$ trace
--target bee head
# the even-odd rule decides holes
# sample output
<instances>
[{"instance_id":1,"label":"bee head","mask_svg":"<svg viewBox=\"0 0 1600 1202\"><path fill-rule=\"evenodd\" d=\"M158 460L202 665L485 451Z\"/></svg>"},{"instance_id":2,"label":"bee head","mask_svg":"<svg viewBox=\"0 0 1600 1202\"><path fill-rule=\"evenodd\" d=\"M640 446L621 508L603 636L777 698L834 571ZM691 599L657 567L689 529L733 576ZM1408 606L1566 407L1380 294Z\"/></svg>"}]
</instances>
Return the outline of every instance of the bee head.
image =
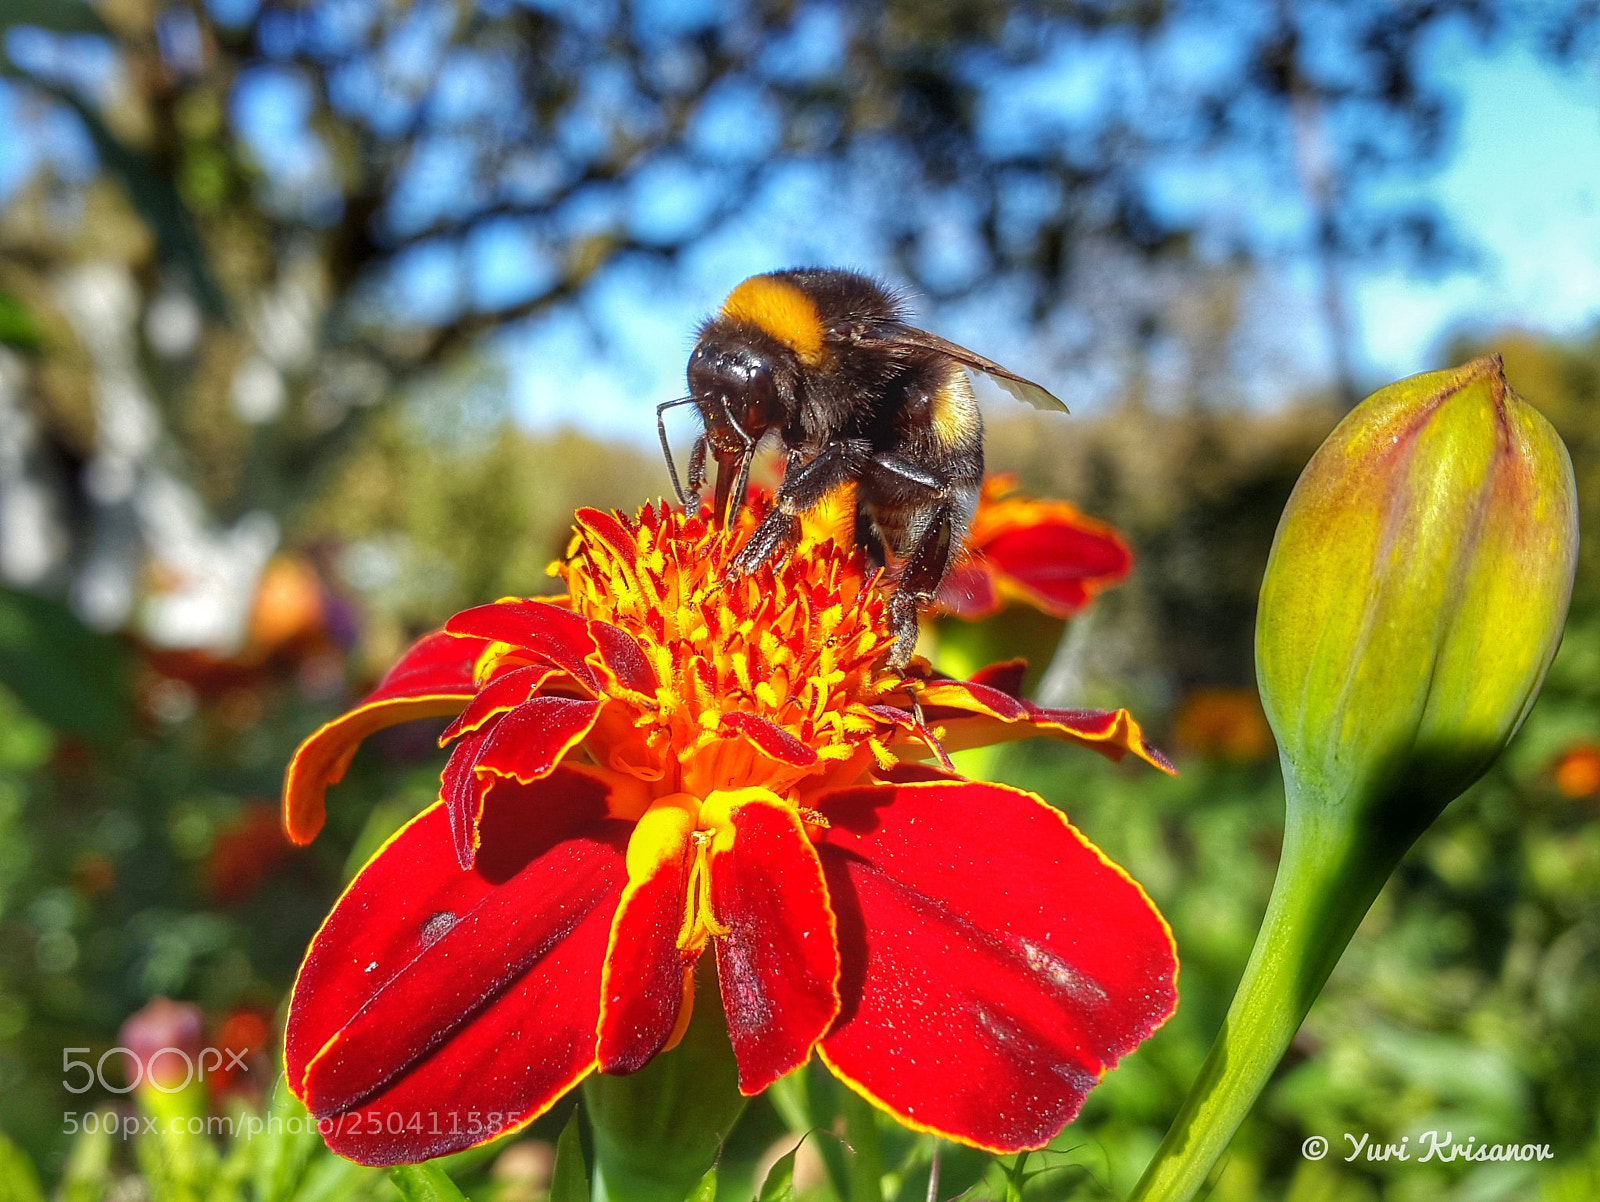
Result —
<instances>
[{"instance_id":1,"label":"bee head","mask_svg":"<svg viewBox=\"0 0 1600 1202\"><path fill-rule=\"evenodd\" d=\"M751 276L731 292L719 313L703 327L687 371L690 392L705 421L708 438L715 448L726 454L748 449L749 442L789 419L804 370L817 368L826 357L824 323L816 302L795 272Z\"/></svg>"},{"instance_id":2,"label":"bee head","mask_svg":"<svg viewBox=\"0 0 1600 1202\"><path fill-rule=\"evenodd\" d=\"M779 379L788 369L782 348L762 346L765 339L744 337L729 323L714 321L705 328L688 362L688 389L704 421L707 436L714 449L723 454L740 453L769 430L783 423L787 415L779 395Z\"/></svg>"}]
</instances>

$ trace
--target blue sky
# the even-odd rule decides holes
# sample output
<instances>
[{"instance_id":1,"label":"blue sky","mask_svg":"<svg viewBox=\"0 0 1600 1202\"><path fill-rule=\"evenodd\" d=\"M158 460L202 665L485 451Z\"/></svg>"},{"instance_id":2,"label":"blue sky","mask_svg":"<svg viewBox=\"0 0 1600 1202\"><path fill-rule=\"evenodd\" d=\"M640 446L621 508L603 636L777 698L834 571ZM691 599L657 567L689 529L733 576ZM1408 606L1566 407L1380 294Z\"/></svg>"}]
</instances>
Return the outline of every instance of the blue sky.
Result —
<instances>
[{"instance_id":1,"label":"blue sky","mask_svg":"<svg viewBox=\"0 0 1600 1202\"><path fill-rule=\"evenodd\" d=\"M1558 71L1518 48L1491 57L1464 55L1446 76L1461 96L1462 109L1455 151L1447 165L1423 185L1436 198L1462 237L1476 248L1482 261L1472 270L1429 281L1394 273L1357 276L1352 291L1365 360L1378 375L1396 376L1428 366L1442 335L1457 327L1488 331L1514 324L1563 334L1582 330L1600 317L1600 77L1593 69Z\"/></svg>"}]
</instances>

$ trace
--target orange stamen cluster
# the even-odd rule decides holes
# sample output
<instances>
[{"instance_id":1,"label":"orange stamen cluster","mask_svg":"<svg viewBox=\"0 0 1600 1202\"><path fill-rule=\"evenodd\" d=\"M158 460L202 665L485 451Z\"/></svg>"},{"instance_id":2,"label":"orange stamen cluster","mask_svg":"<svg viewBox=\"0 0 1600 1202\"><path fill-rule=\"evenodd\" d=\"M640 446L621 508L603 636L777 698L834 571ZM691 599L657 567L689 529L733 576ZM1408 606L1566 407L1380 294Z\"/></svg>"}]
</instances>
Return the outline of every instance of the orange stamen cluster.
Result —
<instances>
[{"instance_id":1,"label":"orange stamen cluster","mask_svg":"<svg viewBox=\"0 0 1600 1202\"><path fill-rule=\"evenodd\" d=\"M851 781L871 764L895 761L876 733L882 724L867 708L905 685L899 676L877 670L891 643L881 599L857 549L806 538L783 563L730 581L728 565L766 511L759 501L747 507L733 531L722 530L702 516L646 506L638 518L584 511L565 561L553 568L565 581L574 612L624 629L642 646L660 684L653 698L636 696L604 717L604 736L590 744L611 747L611 767L656 784L654 789L705 796L716 790L760 786L800 804L802 793ZM728 728L724 715L755 715L816 754L815 762L801 765Z\"/></svg>"}]
</instances>

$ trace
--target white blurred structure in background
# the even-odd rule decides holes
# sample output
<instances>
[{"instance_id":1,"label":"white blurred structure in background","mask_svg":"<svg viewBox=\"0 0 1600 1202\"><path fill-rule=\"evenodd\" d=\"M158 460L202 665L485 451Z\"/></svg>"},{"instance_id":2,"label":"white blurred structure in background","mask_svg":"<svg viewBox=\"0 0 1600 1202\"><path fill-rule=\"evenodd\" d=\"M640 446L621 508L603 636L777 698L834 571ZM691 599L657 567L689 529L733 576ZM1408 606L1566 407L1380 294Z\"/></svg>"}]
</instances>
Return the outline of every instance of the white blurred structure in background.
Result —
<instances>
[{"instance_id":1,"label":"white blurred structure in background","mask_svg":"<svg viewBox=\"0 0 1600 1202\"><path fill-rule=\"evenodd\" d=\"M74 609L89 625L102 630L129 629L156 646L231 654L240 647L263 570L280 541L278 523L267 513L252 510L225 528L212 520L196 492L163 465L163 421L142 377L138 354L140 292L128 267L104 260L72 267L55 280L55 300L92 365L95 449L78 482L88 506L85 535L75 563L60 481L52 481L39 458L39 431L21 396L24 372L16 354L0 350L0 580L17 588L38 588L64 583ZM157 352L179 357L195 346L201 324L193 303L179 292L167 291L144 314L145 334ZM235 406L258 412L266 406L260 382L243 405L236 382ZM240 372L270 373L276 381L276 368L260 357L248 359ZM302 341L292 349L302 358L309 354Z\"/></svg>"}]
</instances>

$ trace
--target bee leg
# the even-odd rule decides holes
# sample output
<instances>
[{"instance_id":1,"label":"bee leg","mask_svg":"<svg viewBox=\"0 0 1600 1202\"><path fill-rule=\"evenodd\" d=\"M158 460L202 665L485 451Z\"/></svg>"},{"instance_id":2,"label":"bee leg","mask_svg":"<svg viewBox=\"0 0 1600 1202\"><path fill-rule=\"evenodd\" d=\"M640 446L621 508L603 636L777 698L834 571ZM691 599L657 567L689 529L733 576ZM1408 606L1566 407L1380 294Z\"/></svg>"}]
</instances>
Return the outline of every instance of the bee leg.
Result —
<instances>
[{"instance_id":1,"label":"bee leg","mask_svg":"<svg viewBox=\"0 0 1600 1202\"><path fill-rule=\"evenodd\" d=\"M922 463L905 455L889 452L874 456L862 476L864 502L893 554L904 562L898 583L889 601L888 616L896 641L889 658L889 667L898 670L908 665L917 641L919 609L933 601L970 524L977 502L982 462Z\"/></svg>"},{"instance_id":2,"label":"bee leg","mask_svg":"<svg viewBox=\"0 0 1600 1202\"><path fill-rule=\"evenodd\" d=\"M895 671L904 670L914 653L919 633L919 608L932 602L947 571L955 538L954 527L957 516L953 506L946 501L936 507L916 538L906 562L898 584L888 603L888 619L895 641L888 660L889 667Z\"/></svg>"},{"instance_id":3,"label":"bee leg","mask_svg":"<svg viewBox=\"0 0 1600 1202\"><path fill-rule=\"evenodd\" d=\"M864 551L869 571L878 571L887 565L887 555L883 539L865 503L858 499L855 513L854 532L854 543Z\"/></svg>"},{"instance_id":4,"label":"bee leg","mask_svg":"<svg viewBox=\"0 0 1600 1202\"><path fill-rule=\"evenodd\" d=\"M687 461L687 491L698 499L706 483L706 469L708 449L708 441L706 435L700 434L694 441Z\"/></svg>"},{"instance_id":5,"label":"bee leg","mask_svg":"<svg viewBox=\"0 0 1600 1202\"><path fill-rule=\"evenodd\" d=\"M799 517L822 501L828 494L855 475L856 465L865 458L867 448L858 442L841 440L828 445L809 462L796 467L792 460L775 498L775 504L730 566L729 574L736 577L750 574L798 537Z\"/></svg>"},{"instance_id":6,"label":"bee leg","mask_svg":"<svg viewBox=\"0 0 1600 1202\"><path fill-rule=\"evenodd\" d=\"M773 509L763 520L739 554L730 565L727 574L730 578L738 578L755 572L765 563L774 558L786 558L788 550L799 537L799 519Z\"/></svg>"}]
</instances>

